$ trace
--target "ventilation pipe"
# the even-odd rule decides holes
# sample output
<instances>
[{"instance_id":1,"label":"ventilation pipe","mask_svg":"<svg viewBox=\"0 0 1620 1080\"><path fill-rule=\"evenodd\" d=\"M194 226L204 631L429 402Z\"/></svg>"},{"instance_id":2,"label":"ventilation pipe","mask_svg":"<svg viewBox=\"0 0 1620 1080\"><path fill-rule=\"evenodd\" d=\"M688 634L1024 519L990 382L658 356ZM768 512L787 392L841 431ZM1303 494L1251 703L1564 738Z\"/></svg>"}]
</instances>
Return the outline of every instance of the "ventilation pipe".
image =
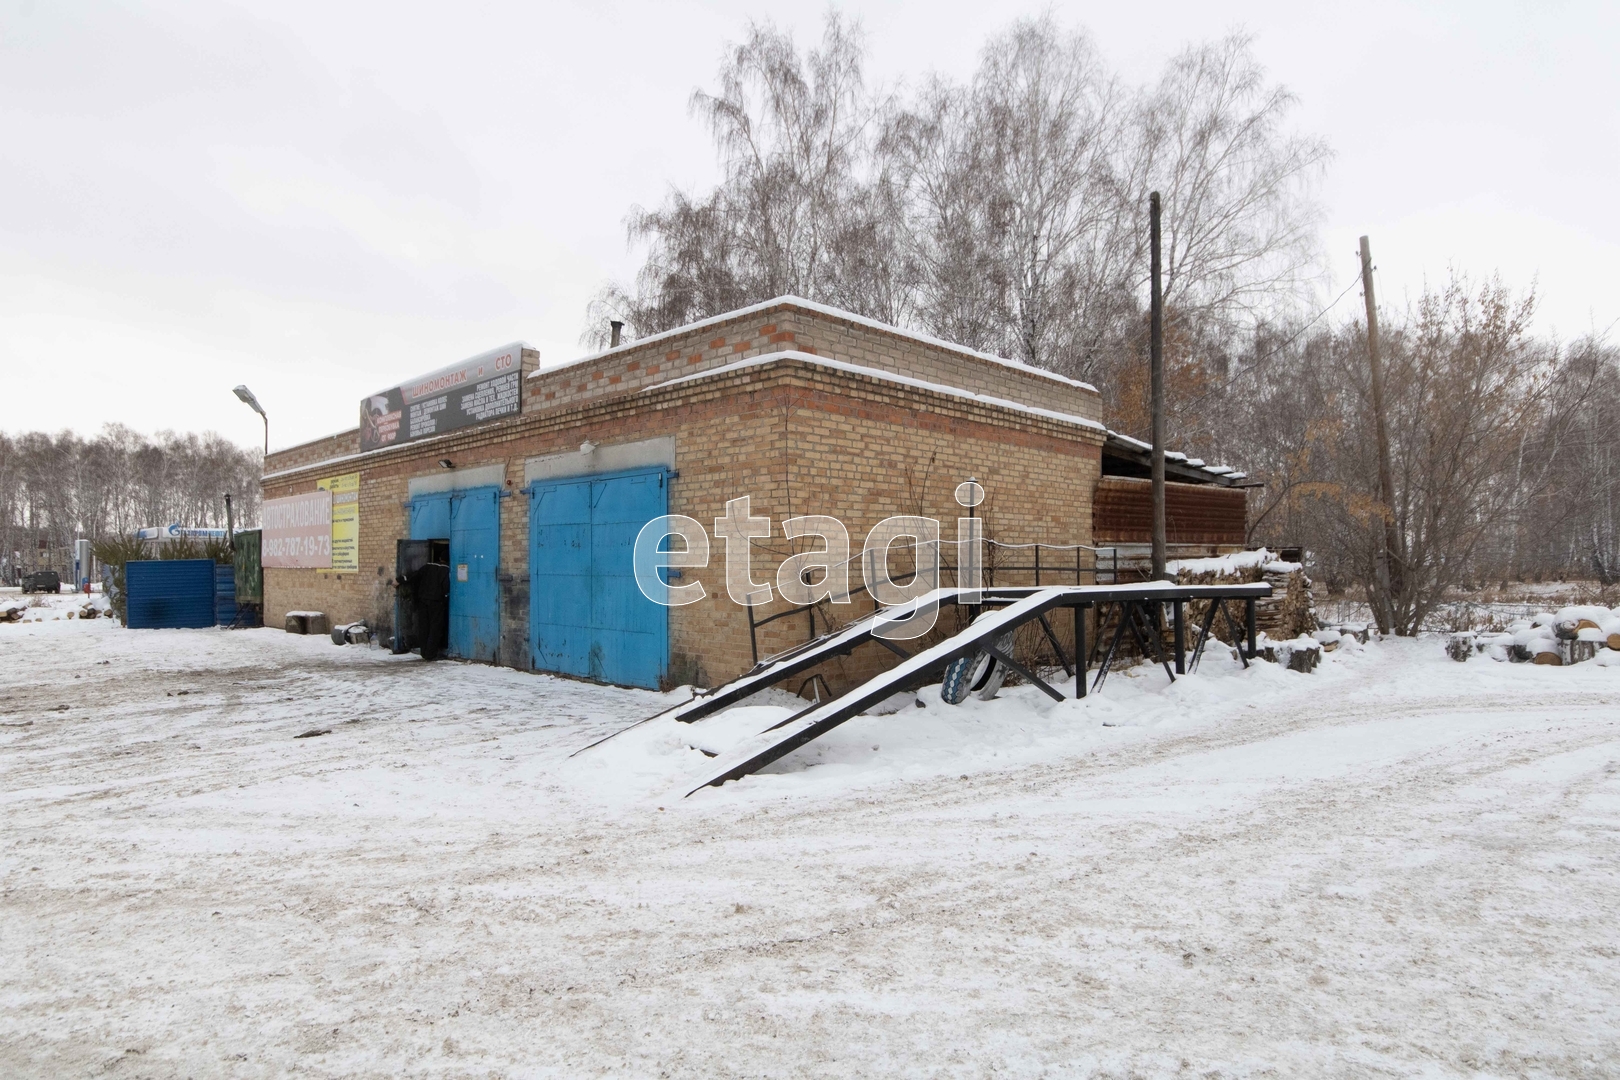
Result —
<instances>
[{"instance_id":1,"label":"ventilation pipe","mask_svg":"<svg viewBox=\"0 0 1620 1080\"><path fill-rule=\"evenodd\" d=\"M610 348L617 348L621 343L622 330L624 323L618 320L610 320L610 329L611 333L610 344Z\"/></svg>"}]
</instances>

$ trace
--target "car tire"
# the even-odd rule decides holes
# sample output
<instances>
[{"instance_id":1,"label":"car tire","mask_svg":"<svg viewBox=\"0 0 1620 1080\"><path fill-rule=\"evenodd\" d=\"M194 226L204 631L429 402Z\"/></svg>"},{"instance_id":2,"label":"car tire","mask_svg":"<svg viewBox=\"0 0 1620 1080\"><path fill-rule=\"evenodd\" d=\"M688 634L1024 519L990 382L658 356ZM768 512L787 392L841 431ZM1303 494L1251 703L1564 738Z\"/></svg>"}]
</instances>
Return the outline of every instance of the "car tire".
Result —
<instances>
[{"instance_id":1,"label":"car tire","mask_svg":"<svg viewBox=\"0 0 1620 1080\"><path fill-rule=\"evenodd\" d=\"M958 705L965 701L976 686L982 685L988 677L992 659L987 652L978 651L953 661L947 668L941 686L941 700L948 704Z\"/></svg>"},{"instance_id":2,"label":"car tire","mask_svg":"<svg viewBox=\"0 0 1620 1080\"><path fill-rule=\"evenodd\" d=\"M981 701L988 701L996 697L1004 682L1008 668L998 660L994 662L991 669L980 683L973 688L974 695ZM995 646L997 650L1005 654L1010 654L1015 644L1015 635L1011 631L997 639Z\"/></svg>"}]
</instances>

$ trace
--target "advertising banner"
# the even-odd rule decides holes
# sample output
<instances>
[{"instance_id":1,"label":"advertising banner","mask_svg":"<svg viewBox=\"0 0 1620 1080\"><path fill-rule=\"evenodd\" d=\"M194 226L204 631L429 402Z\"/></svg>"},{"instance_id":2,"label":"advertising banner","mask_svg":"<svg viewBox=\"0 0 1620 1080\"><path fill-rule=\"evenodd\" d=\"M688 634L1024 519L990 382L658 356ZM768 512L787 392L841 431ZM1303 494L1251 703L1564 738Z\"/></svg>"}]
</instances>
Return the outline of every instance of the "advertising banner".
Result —
<instances>
[{"instance_id":1,"label":"advertising banner","mask_svg":"<svg viewBox=\"0 0 1620 1080\"><path fill-rule=\"evenodd\" d=\"M262 534L261 565L265 567L298 568L330 568L332 564L332 491L318 491L266 501L262 508Z\"/></svg>"},{"instance_id":2,"label":"advertising banner","mask_svg":"<svg viewBox=\"0 0 1620 1080\"><path fill-rule=\"evenodd\" d=\"M359 570L358 546L360 473L350 473L320 480L317 484L318 490L331 492L331 559L329 571L335 573L353 573Z\"/></svg>"},{"instance_id":3,"label":"advertising banner","mask_svg":"<svg viewBox=\"0 0 1620 1080\"><path fill-rule=\"evenodd\" d=\"M362 452L413 441L520 413L522 343L514 343L365 398L361 403L360 448Z\"/></svg>"}]
</instances>

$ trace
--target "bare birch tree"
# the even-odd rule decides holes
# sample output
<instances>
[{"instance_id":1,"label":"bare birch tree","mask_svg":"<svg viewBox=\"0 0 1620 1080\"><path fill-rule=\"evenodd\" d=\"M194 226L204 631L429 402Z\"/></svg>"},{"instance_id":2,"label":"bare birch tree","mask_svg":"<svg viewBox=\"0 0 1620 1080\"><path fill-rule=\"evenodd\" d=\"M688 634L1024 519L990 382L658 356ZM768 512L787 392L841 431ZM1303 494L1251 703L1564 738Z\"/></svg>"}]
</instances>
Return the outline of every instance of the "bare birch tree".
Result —
<instances>
[{"instance_id":1,"label":"bare birch tree","mask_svg":"<svg viewBox=\"0 0 1620 1080\"><path fill-rule=\"evenodd\" d=\"M1236 37L1178 54L1154 88L1128 88L1109 70L1083 33L1061 29L1052 17L1019 21L985 45L976 74L965 84L930 78L905 104L865 83L859 30L833 15L817 47L803 52L770 25L752 25L744 41L729 50L715 90L694 93L692 107L706 122L720 158L723 179L707 196L673 191L658 210L632 210L628 235L648 253L633 286L607 286L589 310L585 340L600 345L610 317L624 320L635 335L654 332L790 292L1072 375L1104 381L1136 360L1146 274L1144 211L1147 190L1162 187L1170 210L1171 315L1184 310L1186 353L1198 351L1204 324L1232 327L1287 294L1300 275L1315 217L1308 188L1327 151L1320 142L1287 133L1293 97L1266 83L1245 38Z\"/></svg>"},{"instance_id":2,"label":"bare birch tree","mask_svg":"<svg viewBox=\"0 0 1620 1080\"><path fill-rule=\"evenodd\" d=\"M743 42L728 49L716 91L694 91L690 108L705 121L720 158L723 179L712 193L700 199L675 190L659 210L633 209L629 218L630 239L647 246L648 256L633 288L608 287L593 305L585 338L598 344L607 314L622 318L636 335L655 332L774 296L790 294L823 301L898 323L906 317L907 290L887 214L890 209L871 149L888 103L863 81L864 50L860 30L834 13L828 17L820 44L802 54L787 34L766 23L751 24Z\"/></svg>"}]
</instances>

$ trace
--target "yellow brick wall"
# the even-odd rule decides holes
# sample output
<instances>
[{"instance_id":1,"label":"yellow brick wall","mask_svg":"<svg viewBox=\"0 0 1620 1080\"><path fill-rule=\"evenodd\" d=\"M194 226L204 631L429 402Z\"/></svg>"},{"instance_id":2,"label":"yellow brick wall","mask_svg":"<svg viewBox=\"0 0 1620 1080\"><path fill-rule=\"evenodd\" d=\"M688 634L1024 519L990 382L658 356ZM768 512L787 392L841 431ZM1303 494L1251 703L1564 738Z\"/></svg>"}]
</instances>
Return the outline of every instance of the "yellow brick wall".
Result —
<instances>
[{"instance_id":1,"label":"yellow brick wall","mask_svg":"<svg viewBox=\"0 0 1620 1080\"><path fill-rule=\"evenodd\" d=\"M270 475L284 471L357 454L359 450L359 428L356 428L287 448L273 451L265 458L265 474Z\"/></svg>"},{"instance_id":2,"label":"yellow brick wall","mask_svg":"<svg viewBox=\"0 0 1620 1080\"><path fill-rule=\"evenodd\" d=\"M774 583L776 567L791 551L781 533L780 520L800 514L832 514L849 529L851 554L858 555L868 530L884 517L913 513L939 520L942 539L955 539L957 518L967 513L954 500L955 485L973 476L985 486L988 497L979 510L989 536L1007 543L1089 544L1092 493L1100 472L1100 438L1079 437L1073 426L1018 424L972 404L954 408L938 397L919 410L917 393L873 380L837 376L804 366L781 380L772 410L751 421L749 444L758 458L750 470L724 461L697 475L683 462L670 512L693 516L711 530L727 499L750 494L752 514L772 517L773 539L755 542L754 581ZM725 597L723 547L712 539L711 564L707 570L687 571L683 581L702 580L709 595L703 602L671 611L672 654L702 657L704 681L718 682L745 671L751 664L746 612ZM866 647L852 659L835 662L821 672L838 691L889 664L879 647ZM760 655L769 655L806 639L807 619L793 615L760 631ZM833 616L841 621L869 612L871 600L859 594L853 604L832 606ZM788 608L779 598L756 612L762 618ZM1001 584L1028 584L1032 575L1002 575ZM850 574L851 587L858 591L863 580L857 564ZM1043 580L1072 581L1073 574Z\"/></svg>"},{"instance_id":3,"label":"yellow brick wall","mask_svg":"<svg viewBox=\"0 0 1620 1080\"><path fill-rule=\"evenodd\" d=\"M678 476L671 484L670 511L699 519L711 532L711 565L686 576L704 582L708 598L670 612L671 672L679 680L713 684L746 670L751 661L746 611L725 596L723 547L711 530L727 499L750 495L754 514L772 517L774 538L756 546L755 581L771 581L786 549L779 521L803 513L833 513L847 525L854 555L871 527L884 516L919 513L939 519L944 538L955 536L954 486L973 475L989 492L981 512L993 537L1009 542L1086 543L1090 540L1091 497L1100 469L1101 434L1095 430L803 363L785 362L628 397L604 395L420 443L369 454L358 462L308 467L267 481L266 499L314 489L317 479L341 471L361 472L360 575L266 569L266 625L280 626L286 610L323 610L334 623L364 618L385 629L391 625L394 540L408 534L406 502L410 477L437 475L439 458L450 458L457 469L501 462L512 498L501 501L501 664L528 667L528 500L520 493L525 458L575 449L587 439L600 445L674 435ZM805 619L797 616L779 621L760 636L762 656L804 639ZM873 669L879 657L833 665L827 676L838 689ZM846 610L862 614L871 604L859 601ZM850 584L861 585L857 566Z\"/></svg>"}]
</instances>

